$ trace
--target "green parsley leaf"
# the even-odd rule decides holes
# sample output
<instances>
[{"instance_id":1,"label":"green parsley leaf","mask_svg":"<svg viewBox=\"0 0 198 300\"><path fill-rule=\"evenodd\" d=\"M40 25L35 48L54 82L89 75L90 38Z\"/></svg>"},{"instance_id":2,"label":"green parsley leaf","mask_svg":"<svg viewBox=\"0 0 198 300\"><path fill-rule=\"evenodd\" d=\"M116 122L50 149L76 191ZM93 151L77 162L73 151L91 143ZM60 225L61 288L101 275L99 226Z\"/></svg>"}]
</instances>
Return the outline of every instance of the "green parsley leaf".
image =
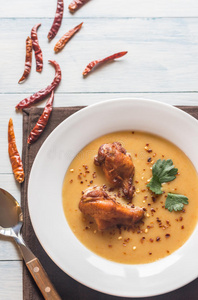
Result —
<instances>
[{"instance_id":1,"label":"green parsley leaf","mask_svg":"<svg viewBox=\"0 0 198 300\"><path fill-rule=\"evenodd\" d=\"M183 195L177 194L168 193L168 195L166 199L165 206L165 208L169 210L171 213L174 209L175 211L179 211L183 210L184 204L188 204L188 199L187 197Z\"/></svg>"},{"instance_id":2,"label":"green parsley leaf","mask_svg":"<svg viewBox=\"0 0 198 300\"><path fill-rule=\"evenodd\" d=\"M175 168L171 159L166 160L162 160L160 159L153 165L152 170L152 175L153 175L150 181L147 185L147 187L156 194L161 194L163 193L161 189L161 184L167 182L174 180L176 177L175 175L177 174L178 170L179 169Z\"/></svg>"},{"instance_id":3,"label":"green parsley leaf","mask_svg":"<svg viewBox=\"0 0 198 300\"><path fill-rule=\"evenodd\" d=\"M158 177L154 175L153 176L150 181L147 185L151 191L158 195L163 193L161 189L161 182L160 184Z\"/></svg>"}]
</instances>

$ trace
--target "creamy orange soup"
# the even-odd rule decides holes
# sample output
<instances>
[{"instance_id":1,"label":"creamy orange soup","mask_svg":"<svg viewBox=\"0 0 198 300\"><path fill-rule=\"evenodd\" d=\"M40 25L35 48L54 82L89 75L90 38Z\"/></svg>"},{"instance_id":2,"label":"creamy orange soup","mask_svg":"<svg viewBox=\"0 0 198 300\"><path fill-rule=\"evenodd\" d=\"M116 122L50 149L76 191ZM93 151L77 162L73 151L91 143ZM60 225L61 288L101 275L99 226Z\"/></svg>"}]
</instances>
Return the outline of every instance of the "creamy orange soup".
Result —
<instances>
[{"instance_id":1,"label":"creamy orange soup","mask_svg":"<svg viewBox=\"0 0 198 300\"><path fill-rule=\"evenodd\" d=\"M183 245L192 233L197 223L198 217L198 176L194 167L186 155L177 147L168 141L164 139L154 135L141 132L134 132L127 131L108 134L97 139L86 146L74 159L68 169L65 176L62 193L63 201L63 207L66 218L73 232L80 241L88 248L95 253L109 260L121 263L132 264L149 263L169 255ZM145 215L141 222L134 228L116 227L103 231L98 231L97 227L93 219L81 213L78 207L82 195L82 191L95 185L106 186L107 192L110 187L104 176L101 168L94 165L94 156L97 155L98 149L103 143L121 142L122 146L131 154L135 169L134 183L136 190L132 203L136 206L142 207L145 211ZM172 159L174 166L178 169L178 173L173 181L163 184L162 187L164 193L156 197L147 187L148 182L152 176L152 165L159 159ZM181 194L189 198L189 204L185 205L183 211L176 212L165 209L165 203L168 192L173 193ZM128 206L127 200L123 198L118 200ZM116 195L117 191L115 188L111 193Z\"/></svg>"}]
</instances>

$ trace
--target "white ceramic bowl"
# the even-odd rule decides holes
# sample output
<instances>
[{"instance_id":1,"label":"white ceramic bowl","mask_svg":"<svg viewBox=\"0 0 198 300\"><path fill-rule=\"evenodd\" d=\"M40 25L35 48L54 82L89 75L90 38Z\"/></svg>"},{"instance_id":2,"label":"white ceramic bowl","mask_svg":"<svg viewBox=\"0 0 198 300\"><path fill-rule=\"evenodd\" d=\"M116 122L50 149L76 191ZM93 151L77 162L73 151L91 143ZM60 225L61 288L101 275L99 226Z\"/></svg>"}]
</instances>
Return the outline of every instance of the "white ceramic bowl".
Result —
<instances>
[{"instance_id":1,"label":"white ceramic bowl","mask_svg":"<svg viewBox=\"0 0 198 300\"><path fill-rule=\"evenodd\" d=\"M60 124L50 135L39 150L33 165L30 176L28 190L28 202L31 220L36 234L44 249L54 262L66 273L79 282L93 289L109 294L126 297L141 297L162 294L178 288L198 277L198 226L185 244L171 255L165 258L150 264L128 265L112 262L96 255L79 242L72 232L65 218L62 206L62 186L65 173L71 161L82 148L97 137L114 131L127 130L138 130L150 132L164 137L175 144L187 154L198 172L198 121L189 115L174 107L151 100L137 99L121 99L103 102L93 105L79 111Z\"/></svg>"}]
</instances>

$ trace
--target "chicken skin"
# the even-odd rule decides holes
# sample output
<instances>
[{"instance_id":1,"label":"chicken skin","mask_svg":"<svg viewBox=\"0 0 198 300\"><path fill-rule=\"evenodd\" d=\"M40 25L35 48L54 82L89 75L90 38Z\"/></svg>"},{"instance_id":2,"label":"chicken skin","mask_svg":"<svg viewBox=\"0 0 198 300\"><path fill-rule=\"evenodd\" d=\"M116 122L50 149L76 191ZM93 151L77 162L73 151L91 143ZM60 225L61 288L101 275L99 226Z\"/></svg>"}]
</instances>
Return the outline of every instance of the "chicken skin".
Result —
<instances>
[{"instance_id":1,"label":"chicken skin","mask_svg":"<svg viewBox=\"0 0 198 300\"><path fill-rule=\"evenodd\" d=\"M84 193L81 199L79 204L79 208L81 212L94 218L99 230L104 230L108 228L112 227L116 225L121 225L132 226L143 218L144 212L142 208L138 207L133 208L125 206L117 202L106 193L102 187L97 186L87 189Z\"/></svg>"},{"instance_id":2,"label":"chicken skin","mask_svg":"<svg viewBox=\"0 0 198 300\"><path fill-rule=\"evenodd\" d=\"M134 167L131 156L126 151L119 142L113 142L115 143L104 144L100 147L98 151L98 155L94 159L94 164L101 167L109 183L114 187L122 187L123 194L124 194L127 200L131 201L133 197L134 191L135 189L133 185Z\"/></svg>"}]
</instances>

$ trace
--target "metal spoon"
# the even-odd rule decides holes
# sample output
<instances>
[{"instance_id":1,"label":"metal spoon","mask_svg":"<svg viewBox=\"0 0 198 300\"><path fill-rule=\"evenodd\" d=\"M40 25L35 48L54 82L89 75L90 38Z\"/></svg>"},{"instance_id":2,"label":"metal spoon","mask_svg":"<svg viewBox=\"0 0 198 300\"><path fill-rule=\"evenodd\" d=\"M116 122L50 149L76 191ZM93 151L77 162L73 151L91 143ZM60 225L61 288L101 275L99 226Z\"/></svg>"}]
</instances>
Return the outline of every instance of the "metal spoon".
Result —
<instances>
[{"instance_id":1,"label":"metal spoon","mask_svg":"<svg viewBox=\"0 0 198 300\"><path fill-rule=\"evenodd\" d=\"M0 234L14 238L18 246L22 256L24 259L25 263L45 299L50 300L62 300L58 294L55 289L38 259L34 255L31 251L26 245L20 233L23 222L23 218L22 211L20 206L13 196L2 188L0 188Z\"/></svg>"}]
</instances>

